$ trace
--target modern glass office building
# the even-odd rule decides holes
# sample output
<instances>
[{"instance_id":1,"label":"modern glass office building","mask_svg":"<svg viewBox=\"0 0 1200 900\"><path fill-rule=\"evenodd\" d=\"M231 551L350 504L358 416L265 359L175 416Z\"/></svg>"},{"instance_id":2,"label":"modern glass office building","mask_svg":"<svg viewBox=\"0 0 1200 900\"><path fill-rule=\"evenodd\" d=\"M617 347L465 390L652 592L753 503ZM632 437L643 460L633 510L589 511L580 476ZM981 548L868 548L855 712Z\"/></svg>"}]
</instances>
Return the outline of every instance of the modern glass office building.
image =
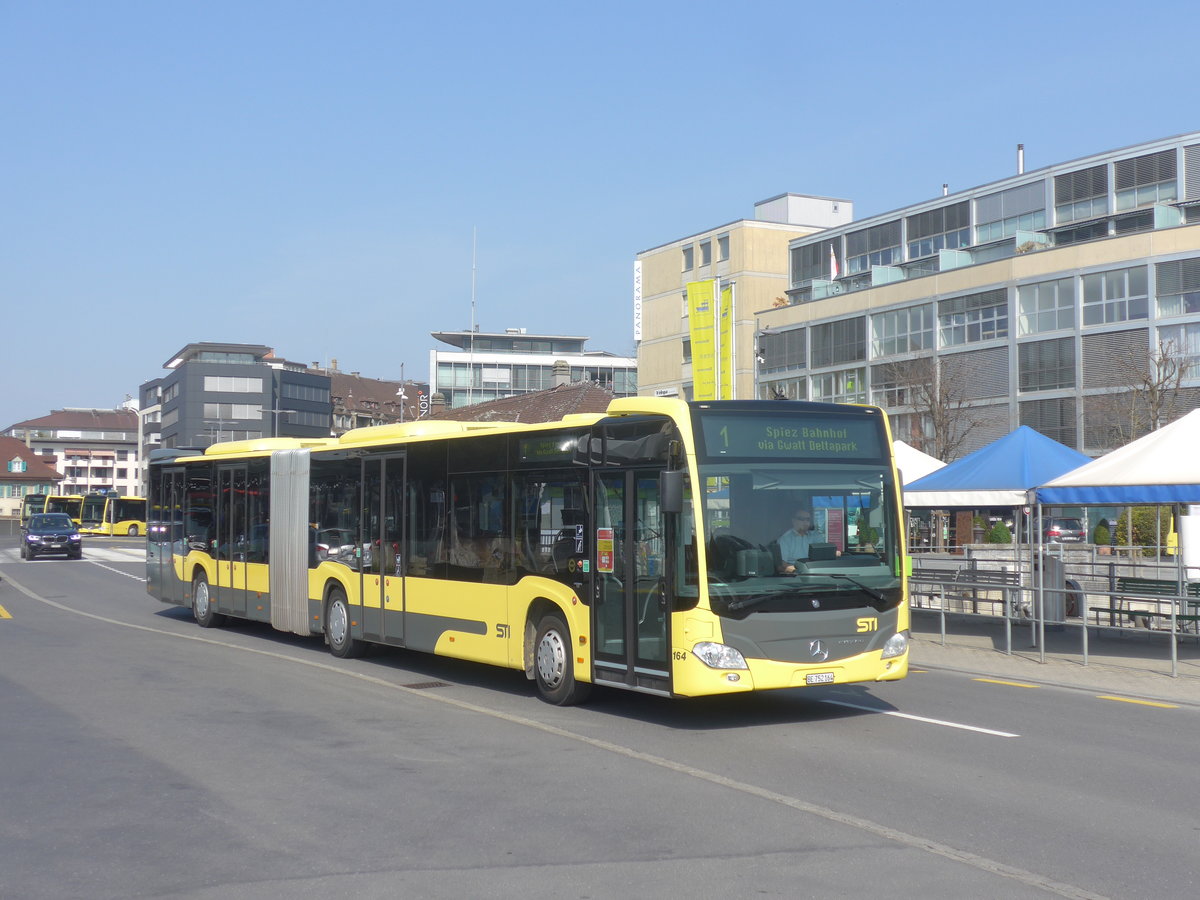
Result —
<instances>
[{"instance_id":1,"label":"modern glass office building","mask_svg":"<svg viewBox=\"0 0 1200 900\"><path fill-rule=\"evenodd\" d=\"M457 349L430 351L430 385L433 392L441 395L446 407L452 408L549 389L555 385L555 363L560 361L567 364L570 382L592 382L605 387L616 396L635 396L637 392L637 359L584 350L587 337L529 334L521 327L501 332L435 332L431 336Z\"/></svg>"},{"instance_id":2,"label":"modern glass office building","mask_svg":"<svg viewBox=\"0 0 1200 900\"><path fill-rule=\"evenodd\" d=\"M897 437L927 451L955 459L1024 424L1075 449L1097 456L1200 405L1200 132L1132 146L1026 172L1019 152L1014 175L974 188L928 199L905 208L792 238L788 244L785 301L739 314L740 326L751 331L755 350L753 389L758 396L878 404L889 410Z\"/></svg>"}]
</instances>

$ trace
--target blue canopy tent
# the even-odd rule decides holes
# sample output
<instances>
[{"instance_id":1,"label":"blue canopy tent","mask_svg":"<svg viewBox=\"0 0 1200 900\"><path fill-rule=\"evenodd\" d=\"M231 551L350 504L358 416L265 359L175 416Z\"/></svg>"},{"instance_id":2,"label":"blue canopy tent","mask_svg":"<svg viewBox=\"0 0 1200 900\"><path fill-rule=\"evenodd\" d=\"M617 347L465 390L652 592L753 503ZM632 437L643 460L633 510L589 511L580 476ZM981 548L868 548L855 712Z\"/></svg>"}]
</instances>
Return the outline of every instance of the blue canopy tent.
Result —
<instances>
[{"instance_id":1,"label":"blue canopy tent","mask_svg":"<svg viewBox=\"0 0 1200 900\"><path fill-rule=\"evenodd\" d=\"M1009 434L962 458L904 487L904 505L909 508L986 507L1014 507L1026 505L1026 492L1091 461L1089 457L1049 438L1027 426L1021 426Z\"/></svg>"}]
</instances>

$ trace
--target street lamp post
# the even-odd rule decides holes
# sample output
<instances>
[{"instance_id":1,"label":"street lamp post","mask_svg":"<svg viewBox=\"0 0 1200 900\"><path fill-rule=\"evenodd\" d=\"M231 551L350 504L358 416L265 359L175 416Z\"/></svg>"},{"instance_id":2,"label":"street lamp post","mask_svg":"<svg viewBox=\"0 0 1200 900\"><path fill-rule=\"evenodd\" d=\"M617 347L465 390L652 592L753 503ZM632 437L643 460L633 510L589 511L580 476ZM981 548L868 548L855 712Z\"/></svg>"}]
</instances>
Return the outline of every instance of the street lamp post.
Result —
<instances>
[{"instance_id":1,"label":"street lamp post","mask_svg":"<svg viewBox=\"0 0 1200 900\"><path fill-rule=\"evenodd\" d=\"M273 409L269 410L265 410L262 412L272 415L272 437L279 437L278 432L279 416L281 415L290 416L291 410L285 409Z\"/></svg>"}]
</instances>

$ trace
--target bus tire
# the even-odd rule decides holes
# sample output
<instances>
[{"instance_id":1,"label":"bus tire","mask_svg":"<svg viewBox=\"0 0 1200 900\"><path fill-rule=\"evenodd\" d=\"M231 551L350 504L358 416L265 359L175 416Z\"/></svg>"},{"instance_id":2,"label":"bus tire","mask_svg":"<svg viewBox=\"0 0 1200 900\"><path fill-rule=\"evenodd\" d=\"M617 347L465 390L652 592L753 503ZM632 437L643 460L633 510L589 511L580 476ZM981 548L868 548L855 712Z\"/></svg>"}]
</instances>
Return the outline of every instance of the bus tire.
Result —
<instances>
[{"instance_id":1,"label":"bus tire","mask_svg":"<svg viewBox=\"0 0 1200 900\"><path fill-rule=\"evenodd\" d=\"M226 616L217 612L214 607L208 582L204 573L200 572L195 576L192 586L192 607L195 620L202 628L214 628L222 626L225 622Z\"/></svg>"},{"instance_id":2,"label":"bus tire","mask_svg":"<svg viewBox=\"0 0 1200 900\"><path fill-rule=\"evenodd\" d=\"M139 529L135 524L129 527L127 532L128 536L135 537L139 535Z\"/></svg>"},{"instance_id":3,"label":"bus tire","mask_svg":"<svg viewBox=\"0 0 1200 900\"><path fill-rule=\"evenodd\" d=\"M562 616L557 611L546 614L539 620L534 645L534 666L536 686L540 697L545 701L554 705L565 706L583 702L590 692L591 685L575 680L571 646L571 634Z\"/></svg>"},{"instance_id":4,"label":"bus tire","mask_svg":"<svg viewBox=\"0 0 1200 900\"><path fill-rule=\"evenodd\" d=\"M344 659L352 658L362 655L364 648L363 641L353 638L349 605L344 591L339 587L335 587L330 590L326 603L325 616L325 632L327 644L332 655Z\"/></svg>"}]
</instances>

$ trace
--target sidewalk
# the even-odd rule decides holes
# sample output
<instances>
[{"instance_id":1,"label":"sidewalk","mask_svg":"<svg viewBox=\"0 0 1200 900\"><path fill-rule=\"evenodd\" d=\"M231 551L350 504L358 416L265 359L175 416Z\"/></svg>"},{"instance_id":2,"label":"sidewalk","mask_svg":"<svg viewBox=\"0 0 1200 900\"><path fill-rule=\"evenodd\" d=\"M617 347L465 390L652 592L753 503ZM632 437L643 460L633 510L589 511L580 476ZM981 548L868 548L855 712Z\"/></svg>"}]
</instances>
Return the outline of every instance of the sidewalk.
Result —
<instances>
[{"instance_id":1,"label":"sidewalk","mask_svg":"<svg viewBox=\"0 0 1200 900\"><path fill-rule=\"evenodd\" d=\"M1176 677L1171 677L1170 636L1165 633L1132 628L1122 629L1088 627L1088 657L1084 666L1082 623L1077 619L1055 629L1048 625L1045 635L1045 662L1041 663L1041 650L1032 646L1035 626L1013 623L1010 655L1006 655L1004 620L948 614L944 647L937 612L913 609L911 666L946 669L1011 680L1067 687L1139 699L1200 706L1200 641L1195 634L1181 637L1177 645Z\"/></svg>"}]
</instances>

